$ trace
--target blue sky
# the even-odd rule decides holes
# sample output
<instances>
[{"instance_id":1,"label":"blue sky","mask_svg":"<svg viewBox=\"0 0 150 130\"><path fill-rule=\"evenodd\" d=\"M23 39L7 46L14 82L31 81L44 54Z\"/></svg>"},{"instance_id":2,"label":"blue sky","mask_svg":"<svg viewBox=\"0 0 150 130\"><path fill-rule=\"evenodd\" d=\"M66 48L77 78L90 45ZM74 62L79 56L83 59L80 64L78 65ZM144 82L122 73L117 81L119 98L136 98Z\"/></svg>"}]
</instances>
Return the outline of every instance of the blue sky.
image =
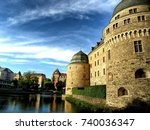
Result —
<instances>
[{"instance_id":1,"label":"blue sky","mask_svg":"<svg viewBox=\"0 0 150 130\"><path fill-rule=\"evenodd\" d=\"M82 49L87 55L90 51L91 47L96 45L96 42L100 41L102 36L102 32L105 27L109 22L115 7L121 0L7 0L3 1L0 1L0 66L10 68L14 72L20 71L23 73L29 71L33 71L39 73L44 73L49 79L53 71L58 68L62 72L66 72L66 66L70 61L72 56L77 52Z\"/></svg>"}]
</instances>

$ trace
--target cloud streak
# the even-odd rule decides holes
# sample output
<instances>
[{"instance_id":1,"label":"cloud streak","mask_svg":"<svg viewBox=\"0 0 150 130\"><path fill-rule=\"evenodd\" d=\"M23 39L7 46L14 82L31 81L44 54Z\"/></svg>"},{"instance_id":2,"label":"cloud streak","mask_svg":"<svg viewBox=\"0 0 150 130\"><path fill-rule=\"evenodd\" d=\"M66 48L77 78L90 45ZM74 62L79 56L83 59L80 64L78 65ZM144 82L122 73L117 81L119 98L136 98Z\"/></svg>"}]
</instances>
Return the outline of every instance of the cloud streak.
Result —
<instances>
[{"instance_id":1,"label":"cloud streak","mask_svg":"<svg viewBox=\"0 0 150 130\"><path fill-rule=\"evenodd\" d=\"M41 6L38 6L34 9L28 9L23 12L22 12L18 15L13 17L9 17L7 21L10 25L12 25L29 22L30 21L35 20L46 17L52 17L56 18L61 16L65 16L70 14L74 14L75 13L79 15L78 19L79 18L80 19L89 18L84 14L90 14L93 12L102 13L107 12L111 12L114 7L120 0L87 0L68 0L70 1L63 0L59 1L57 0L57 2L55 2L52 4L51 5L48 1L45 6L39 7Z\"/></svg>"},{"instance_id":2,"label":"cloud streak","mask_svg":"<svg viewBox=\"0 0 150 130\"><path fill-rule=\"evenodd\" d=\"M56 60L69 62L71 58L75 52L76 51L64 49L56 47L49 47L42 45L43 46L35 45L30 45L30 46L14 44L4 43L6 44L0 44L0 55L3 56L7 56L16 58L20 59L24 58L25 59L46 59L46 58L50 59L54 59Z\"/></svg>"}]
</instances>

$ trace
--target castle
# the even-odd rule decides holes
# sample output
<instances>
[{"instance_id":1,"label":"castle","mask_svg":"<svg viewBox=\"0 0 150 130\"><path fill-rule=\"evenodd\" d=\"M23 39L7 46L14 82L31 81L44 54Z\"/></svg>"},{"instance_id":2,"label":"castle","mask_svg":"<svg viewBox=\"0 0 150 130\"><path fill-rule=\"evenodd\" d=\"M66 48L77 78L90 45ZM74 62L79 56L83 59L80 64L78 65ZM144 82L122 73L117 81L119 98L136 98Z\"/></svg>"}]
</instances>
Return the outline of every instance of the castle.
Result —
<instances>
[{"instance_id":1,"label":"castle","mask_svg":"<svg viewBox=\"0 0 150 130\"><path fill-rule=\"evenodd\" d=\"M91 52L87 55L81 51L74 55L70 63L67 68L66 95L72 95L72 88L79 87L77 88L96 85L106 85L106 104L110 106L117 107L124 107L126 104L134 99L139 98L145 101L150 100L150 0L122 0L115 8L110 22L107 27L103 30L103 34L102 38L100 42L98 42L96 46L92 48Z\"/></svg>"},{"instance_id":2,"label":"castle","mask_svg":"<svg viewBox=\"0 0 150 130\"><path fill-rule=\"evenodd\" d=\"M59 73L61 72L57 69L53 72L52 77L52 81L54 84L55 89L57 89L57 83L60 81L65 82L67 76L66 73Z\"/></svg>"}]
</instances>

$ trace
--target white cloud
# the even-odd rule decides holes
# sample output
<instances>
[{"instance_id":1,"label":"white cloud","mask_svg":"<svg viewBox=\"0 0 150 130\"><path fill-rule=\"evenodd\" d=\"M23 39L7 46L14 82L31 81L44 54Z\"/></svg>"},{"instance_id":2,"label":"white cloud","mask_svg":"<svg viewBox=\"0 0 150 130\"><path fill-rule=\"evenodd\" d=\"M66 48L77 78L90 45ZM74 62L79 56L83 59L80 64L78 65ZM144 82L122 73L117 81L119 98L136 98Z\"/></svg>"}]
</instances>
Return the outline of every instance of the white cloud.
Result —
<instances>
[{"instance_id":1,"label":"white cloud","mask_svg":"<svg viewBox=\"0 0 150 130\"><path fill-rule=\"evenodd\" d=\"M52 5L51 6L48 2L46 6L42 7L37 7L36 9L28 10L25 11L18 15L13 17L9 17L8 19L8 23L11 25L21 23L25 23L32 20L39 19L43 17L55 17L59 15L61 16L64 15L71 13L75 13L78 14L80 19L87 18L84 14L90 13L93 12L103 13L106 12L112 12L113 9L118 2L122 0L88 0L70 0L66 2L66 0L62 0Z\"/></svg>"},{"instance_id":2,"label":"white cloud","mask_svg":"<svg viewBox=\"0 0 150 130\"><path fill-rule=\"evenodd\" d=\"M63 66L64 66L68 65L60 62L49 62L45 61L41 63L52 65Z\"/></svg>"},{"instance_id":3,"label":"white cloud","mask_svg":"<svg viewBox=\"0 0 150 130\"><path fill-rule=\"evenodd\" d=\"M46 58L53 59L61 61L68 61L66 62L70 61L71 57L76 53L76 51L59 48L50 47L34 45L26 46L28 45L21 45L13 44L15 45L11 44L7 43L8 44L4 43L6 44L0 44L0 55L3 56L7 56L19 59L42 59Z\"/></svg>"}]
</instances>

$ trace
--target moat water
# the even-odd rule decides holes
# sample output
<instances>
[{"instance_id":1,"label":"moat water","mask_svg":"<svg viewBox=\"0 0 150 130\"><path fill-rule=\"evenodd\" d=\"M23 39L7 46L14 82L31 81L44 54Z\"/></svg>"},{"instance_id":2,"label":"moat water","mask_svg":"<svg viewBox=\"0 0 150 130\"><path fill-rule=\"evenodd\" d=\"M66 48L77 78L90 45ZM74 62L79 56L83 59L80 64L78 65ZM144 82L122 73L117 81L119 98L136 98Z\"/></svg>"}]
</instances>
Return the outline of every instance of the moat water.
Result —
<instances>
[{"instance_id":1,"label":"moat water","mask_svg":"<svg viewBox=\"0 0 150 130\"><path fill-rule=\"evenodd\" d=\"M0 113L71 113L80 112L80 108L76 107L75 105L68 102L64 100L63 101L61 96L52 95L54 96L46 95L34 94L18 95L10 94L8 95L0 95Z\"/></svg>"}]
</instances>

